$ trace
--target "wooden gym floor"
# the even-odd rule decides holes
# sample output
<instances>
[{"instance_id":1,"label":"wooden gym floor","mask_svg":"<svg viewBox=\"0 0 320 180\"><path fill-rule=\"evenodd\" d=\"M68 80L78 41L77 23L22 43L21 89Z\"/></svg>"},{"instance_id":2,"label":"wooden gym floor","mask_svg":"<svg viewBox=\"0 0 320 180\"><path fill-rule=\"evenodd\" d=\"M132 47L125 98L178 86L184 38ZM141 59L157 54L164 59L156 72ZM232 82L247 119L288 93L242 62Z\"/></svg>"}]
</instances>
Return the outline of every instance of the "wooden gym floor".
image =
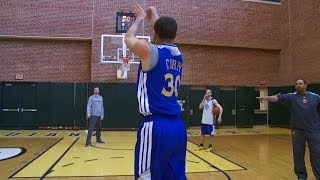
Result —
<instances>
[{"instance_id":1,"label":"wooden gym floor","mask_svg":"<svg viewBox=\"0 0 320 180\"><path fill-rule=\"evenodd\" d=\"M0 179L37 179L41 178L60 179L107 179L126 180L133 179L133 153L136 137L136 131L103 131L103 138L107 144L100 145L94 143L94 137L92 138L93 146L88 148L84 147L86 135L84 131L60 130L0 130L0 158L9 148L22 149L22 154L9 159L0 159ZM293 170L292 152L290 130L282 128L255 128L233 129L217 129L217 134L215 138L214 152L198 151L199 137L199 128L188 129L187 161L186 166L187 176L189 180L206 179L224 180L229 177L236 180L242 180L253 179L257 180L284 179L296 179ZM313 175L309 160L309 154L307 149L306 158L306 162L309 178L309 180L315 179Z\"/></svg>"}]
</instances>

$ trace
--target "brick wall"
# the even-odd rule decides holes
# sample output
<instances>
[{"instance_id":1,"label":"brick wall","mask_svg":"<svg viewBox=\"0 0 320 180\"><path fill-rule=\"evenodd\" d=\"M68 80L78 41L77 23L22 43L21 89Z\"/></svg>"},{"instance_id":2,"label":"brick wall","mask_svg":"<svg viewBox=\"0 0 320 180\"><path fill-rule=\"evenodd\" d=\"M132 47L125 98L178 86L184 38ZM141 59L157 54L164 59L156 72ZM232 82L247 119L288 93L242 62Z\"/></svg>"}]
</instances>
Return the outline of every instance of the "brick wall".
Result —
<instances>
[{"instance_id":1,"label":"brick wall","mask_svg":"<svg viewBox=\"0 0 320 180\"><path fill-rule=\"evenodd\" d=\"M185 59L184 64L182 83L197 85L206 85L210 84L226 86L232 86L236 85L241 86L256 86L260 84L260 81L265 81L267 85L273 84L274 82L279 64L279 52L280 51L237 48L203 46L189 45L181 46L181 50L184 54Z\"/></svg>"},{"instance_id":2,"label":"brick wall","mask_svg":"<svg viewBox=\"0 0 320 180\"><path fill-rule=\"evenodd\" d=\"M41 1L25 0L2 0L0 3L0 13L1 17L0 22L1 27L0 32L1 35L12 35L35 36L65 37L87 37L91 38L92 32L92 2L84 0L82 1L75 0L61 1L39 0Z\"/></svg>"},{"instance_id":3,"label":"brick wall","mask_svg":"<svg viewBox=\"0 0 320 180\"><path fill-rule=\"evenodd\" d=\"M184 1L147 1L145 6L154 5L159 9L159 15L169 15L175 18L178 24L178 33L175 42L180 45L183 54L185 59L185 65L183 73L183 84L200 85L206 85L210 84L234 86L235 85L259 85L261 80L266 80L269 84L274 84L277 74L277 66L271 67L280 62L279 49L281 49L281 36L280 32L281 12L281 6L275 5L256 3L235 0L213 1L215 2L183 0ZM99 65L98 62L100 46L100 35L109 33L114 34L114 22L111 27L108 24L109 16L115 16L116 10L119 9L126 11L130 11L130 6L125 7L114 4L113 10L106 1L99 1L99 8L95 13L94 38L93 36L92 70L97 72L91 75L92 81L127 82L135 82L135 66L129 74L129 80L121 81L115 79L116 69L109 65ZM148 21L146 21L144 30L141 29L139 35L151 35L151 28ZM215 74L205 73L211 71L216 72ZM260 49L267 49L271 51L264 51ZM105 75L110 73L112 76ZM198 74L199 71L204 72Z\"/></svg>"},{"instance_id":4,"label":"brick wall","mask_svg":"<svg viewBox=\"0 0 320 180\"><path fill-rule=\"evenodd\" d=\"M320 55L319 51L320 47L320 2L317 0L304 1L284 0L282 7L282 32L283 38L282 42L281 63L279 70L279 84L293 84L297 78L304 78L310 83L320 83Z\"/></svg>"},{"instance_id":5,"label":"brick wall","mask_svg":"<svg viewBox=\"0 0 320 180\"><path fill-rule=\"evenodd\" d=\"M48 40L24 40L0 39L0 65L1 69L0 76L1 81L15 81L15 74L24 74L24 81L49 82L86 82L90 81L90 69L91 43L85 42L56 41Z\"/></svg>"},{"instance_id":6,"label":"brick wall","mask_svg":"<svg viewBox=\"0 0 320 180\"><path fill-rule=\"evenodd\" d=\"M283 30L281 24L285 24L281 18L281 14L284 8L280 6L260 3L246 2L240 0L202 1L183 0L179 1L160 1L150 0L145 2L144 6L155 5L159 10L159 15L170 15L178 21L178 35L176 41L180 46L185 58L183 84L200 85L212 84L221 85L259 85L260 80L266 80L269 86L281 81L278 77L279 69L273 65L281 66L283 53L280 53ZM57 1L43 0L36 1L28 0L2 0L0 4L0 31L0 35L5 36L11 35L18 36L65 37L73 37L89 39L90 42L83 41L27 40L9 40L2 38L0 42L6 54L5 59L13 57L18 64L24 61L19 54L23 48L16 50L8 50L7 45L13 47L17 45L22 46L27 43L30 47L23 50L29 52L44 47L49 53L51 48L58 48L51 50L57 53L55 56L51 56L52 62L59 62L61 58L71 63L64 65L66 71L77 65L83 74L76 70L64 72L59 71L59 75L55 75L58 71L48 68L46 70L47 75L43 75L32 68L32 63L26 63L24 69L16 65L9 68L14 72L22 71L26 74L30 74L28 81L73 81L114 82L135 82L136 65L129 73L129 80L116 80L116 70L112 65L99 65L100 38L102 34L115 34L115 16L117 11L129 12L135 2L129 1L81 0ZM139 35L151 35L151 28L146 20L145 29L141 28ZM80 48L82 53L76 55L79 64L73 65L69 58ZM0 71L0 81L11 80L5 73ZM32 56L31 61L38 62L43 56ZM7 69L7 62L1 64L1 70ZM69 54L59 54L60 50L66 50ZM46 67L50 66L44 62L40 65ZM281 68L286 72L285 68Z\"/></svg>"}]
</instances>

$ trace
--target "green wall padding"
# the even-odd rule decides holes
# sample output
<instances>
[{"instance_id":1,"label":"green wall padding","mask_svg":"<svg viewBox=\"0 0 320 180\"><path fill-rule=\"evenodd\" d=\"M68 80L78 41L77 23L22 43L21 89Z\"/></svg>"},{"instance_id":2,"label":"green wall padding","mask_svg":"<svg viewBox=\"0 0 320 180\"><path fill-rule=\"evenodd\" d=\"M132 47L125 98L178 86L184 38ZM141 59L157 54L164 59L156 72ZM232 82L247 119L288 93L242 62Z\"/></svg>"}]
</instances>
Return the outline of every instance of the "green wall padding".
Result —
<instances>
[{"instance_id":1,"label":"green wall padding","mask_svg":"<svg viewBox=\"0 0 320 180\"><path fill-rule=\"evenodd\" d=\"M38 111L37 115L38 123L38 127L48 127L53 126L51 114L51 91L51 84L49 83L38 83L37 88L37 103Z\"/></svg>"},{"instance_id":2,"label":"green wall padding","mask_svg":"<svg viewBox=\"0 0 320 180\"><path fill-rule=\"evenodd\" d=\"M51 120L52 126L57 127L64 127L71 128L73 125L75 119L74 118L75 113L74 112L74 83L52 83L51 86L51 97L50 101L51 105L51 110L50 114L52 118Z\"/></svg>"},{"instance_id":3,"label":"green wall padding","mask_svg":"<svg viewBox=\"0 0 320 180\"><path fill-rule=\"evenodd\" d=\"M275 126L290 126L290 112L288 106L282 104L276 103L271 103L270 101L269 106L269 115L268 113L269 119L269 124ZM268 88L269 95L275 95L280 93L284 94L288 93L295 92L294 87L292 86L286 86L284 87L272 87Z\"/></svg>"},{"instance_id":4,"label":"green wall padding","mask_svg":"<svg viewBox=\"0 0 320 180\"><path fill-rule=\"evenodd\" d=\"M104 97L105 118L102 124L102 128L121 129L126 129L137 128L142 119L138 111L138 104L136 96L136 85L133 83L56 83L42 82L36 83L36 90L28 86L31 83L16 83L11 87L5 87L2 81L0 91L0 109L4 108L4 102L7 108L15 108L17 103L24 102L23 106L37 109L37 113L25 113L21 116L17 113L6 113L0 112L0 124L2 128L17 128L60 127L67 128L87 126L86 113L86 108L88 97L92 94L94 85L100 87L100 95ZM255 97L259 96L259 91L255 91L253 87L237 87L236 94L234 90L220 90L220 87L211 85L207 87L213 91L213 95L224 108L223 121L223 125L227 126L250 127L254 125L261 125L266 124L266 115L254 114L254 109L259 109L259 102ZM187 85L181 85L178 99L181 100L183 110L180 117L188 127L193 126L200 126L201 122L202 111L198 107L202 99L205 92L204 90L194 89ZM269 121L269 125L278 126L290 126L290 113L288 107L284 105L276 103L269 103L269 111L268 115ZM294 86L287 86L283 87L268 87L269 95L281 93L290 93L295 91ZM308 90L318 94L320 93L320 84L308 84ZM235 122L235 117L232 113L236 96L237 116ZM8 119L14 119L9 121Z\"/></svg>"},{"instance_id":5,"label":"green wall padding","mask_svg":"<svg viewBox=\"0 0 320 180\"><path fill-rule=\"evenodd\" d=\"M188 127L190 126L190 115L189 117L190 109L190 86L186 85L182 85L181 84L179 93L178 97L178 101L179 99L182 106L182 111L180 117L184 122L187 128Z\"/></svg>"},{"instance_id":6,"label":"green wall padding","mask_svg":"<svg viewBox=\"0 0 320 180\"><path fill-rule=\"evenodd\" d=\"M203 112L202 109L199 109L199 105L201 102L205 93L205 90L191 89L190 90L190 109L192 112L189 117L189 125L192 126L199 126L201 125L202 113Z\"/></svg>"},{"instance_id":7,"label":"green wall padding","mask_svg":"<svg viewBox=\"0 0 320 180\"><path fill-rule=\"evenodd\" d=\"M222 126L235 126L235 115L231 113L235 107L235 90L229 89L231 90L221 90L220 93L220 98L221 98L219 102L223 109L222 120Z\"/></svg>"},{"instance_id":8,"label":"green wall padding","mask_svg":"<svg viewBox=\"0 0 320 180\"><path fill-rule=\"evenodd\" d=\"M86 113L87 97L87 85L89 84L85 83L76 83L74 84L75 96L75 100L74 98L75 105L74 110L75 114L74 119L73 126L78 127L86 127L87 125Z\"/></svg>"},{"instance_id":9,"label":"green wall padding","mask_svg":"<svg viewBox=\"0 0 320 180\"><path fill-rule=\"evenodd\" d=\"M3 103L2 100L3 99L2 92L3 84L4 83L0 82L0 110L3 108L2 103ZM0 113L0 127L3 127L4 126L3 122L4 124L3 119L3 115L1 110Z\"/></svg>"}]
</instances>

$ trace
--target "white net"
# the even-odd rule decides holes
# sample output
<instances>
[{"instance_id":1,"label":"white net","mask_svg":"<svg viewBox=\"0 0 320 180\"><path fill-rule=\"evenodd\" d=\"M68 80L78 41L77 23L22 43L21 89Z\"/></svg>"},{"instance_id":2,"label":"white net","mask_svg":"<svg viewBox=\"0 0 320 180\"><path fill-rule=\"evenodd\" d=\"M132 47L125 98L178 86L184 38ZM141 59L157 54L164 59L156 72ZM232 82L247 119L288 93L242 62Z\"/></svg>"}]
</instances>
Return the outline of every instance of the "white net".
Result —
<instances>
[{"instance_id":1,"label":"white net","mask_svg":"<svg viewBox=\"0 0 320 180\"><path fill-rule=\"evenodd\" d=\"M121 60L121 65L117 70L117 78L120 79L127 79L128 71L130 71L130 65L133 60L133 57L129 56L124 56L120 58Z\"/></svg>"}]
</instances>

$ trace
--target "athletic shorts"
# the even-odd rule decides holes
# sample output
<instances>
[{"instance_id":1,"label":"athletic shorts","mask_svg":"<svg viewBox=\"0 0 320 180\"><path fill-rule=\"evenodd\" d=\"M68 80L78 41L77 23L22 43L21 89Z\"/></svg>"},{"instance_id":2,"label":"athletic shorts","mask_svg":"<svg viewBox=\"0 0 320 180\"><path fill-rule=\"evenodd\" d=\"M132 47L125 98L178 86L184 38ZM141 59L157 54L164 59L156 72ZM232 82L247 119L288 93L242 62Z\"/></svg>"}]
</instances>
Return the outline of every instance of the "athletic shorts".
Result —
<instances>
[{"instance_id":1,"label":"athletic shorts","mask_svg":"<svg viewBox=\"0 0 320 180\"><path fill-rule=\"evenodd\" d=\"M186 129L185 125L179 117L175 116L165 116L153 115L150 117L144 117L142 122L139 127L137 135L137 140L135 148L135 162L134 167L135 179L170 180L172 179L177 180L186 180L185 170L186 154L186 148L187 138Z\"/></svg>"},{"instance_id":2,"label":"athletic shorts","mask_svg":"<svg viewBox=\"0 0 320 180\"><path fill-rule=\"evenodd\" d=\"M201 135L211 135L211 136L215 135L215 129L214 125L205 124L201 124Z\"/></svg>"}]
</instances>

